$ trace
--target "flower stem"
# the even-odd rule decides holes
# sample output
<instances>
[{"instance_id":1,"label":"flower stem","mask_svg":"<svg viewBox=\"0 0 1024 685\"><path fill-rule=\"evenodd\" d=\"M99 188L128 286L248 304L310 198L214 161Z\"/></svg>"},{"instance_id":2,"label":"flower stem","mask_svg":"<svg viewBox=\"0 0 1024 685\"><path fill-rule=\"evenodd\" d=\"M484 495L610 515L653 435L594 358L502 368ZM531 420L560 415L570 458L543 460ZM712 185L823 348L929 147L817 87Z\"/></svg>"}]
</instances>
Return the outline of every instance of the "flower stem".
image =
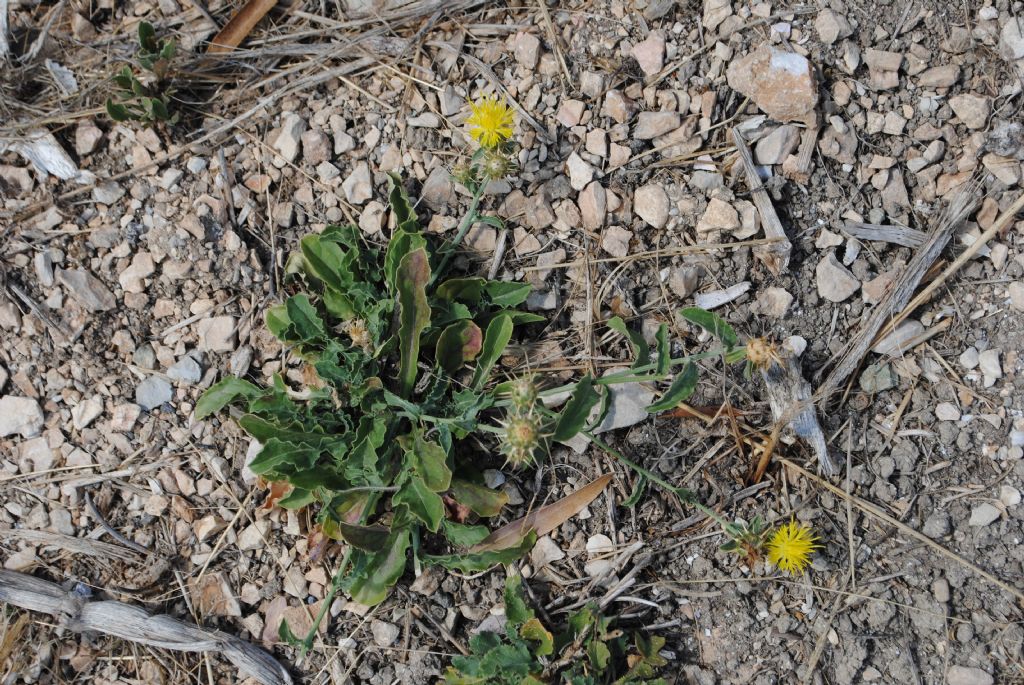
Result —
<instances>
[{"instance_id":1,"label":"flower stem","mask_svg":"<svg viewBox=\"0 0 1024 685\"><path fill-rule=\"evenodd\" d=\"M349 563L353 548L349 545L332 579L331 585L328 591L308 633L302 641L302 650L304 654L312 648L314 639L319 627L331 605L335 596L340 589L341 584L345 576L345 570Z\"/></svg>"},{"instance_id":2,"label":"flower stem","mask_svg":"<svg viewBox=\"0 0 1024 685\"><path fill-rule=\"evenodd\" d=\"M458 228L456 235L442 246L439 251L444 255L439 265L434 271L431 278L431 283L435 282L439 277L443 275L449 263L468 232L479 217L477 212L484 190L485 183L476 184L469 208Z\"/></svg>"}]
</instances>

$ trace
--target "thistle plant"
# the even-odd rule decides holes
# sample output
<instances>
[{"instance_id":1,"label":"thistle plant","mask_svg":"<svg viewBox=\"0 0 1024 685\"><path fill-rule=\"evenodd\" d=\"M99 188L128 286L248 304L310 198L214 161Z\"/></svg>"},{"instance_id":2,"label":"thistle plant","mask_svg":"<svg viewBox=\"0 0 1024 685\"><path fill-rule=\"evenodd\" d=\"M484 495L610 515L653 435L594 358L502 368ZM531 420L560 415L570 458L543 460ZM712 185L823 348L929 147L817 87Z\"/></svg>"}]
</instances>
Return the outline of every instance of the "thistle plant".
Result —
<instances>
[{"instance_id":1,"label":"thistle plant","mask_svg":"<svg viewBox=\"0 0 1024 685\"><path fill-rule=\"evenodd\" d=\"M535 685L560 682L569 685L665 685L665 680L654 677L667 662L659 653L666 640L659 636L645 637L639 633L634 634L632 650L627 635L622 631L613 629L613 619L602 616L595 605L590 604L570 616L564 630L554 634L538 619L525 601L521 576L513 575L505 582L505 634L483 631L470 638L470 655L455 657L445 674L445 683L452 685Z\"/></svg>"},{"instance_id":2,"label":"thistle plant","mask_svg":"<svg viewBox=\"0 0 1024 685\"><path fill-rule=\"evenodd\" d=\"M516 328L546 319L519 309L530 293L530 285L451 272L452 259L468 230L478 222L501 226L500 219L480 213L484 186L513 167L511 110L494 97L473 103L469 134L481 146L453 174L473 195L455 236L437 245L424 231L397 173L389 176L389 203L395 227L384 251L366 243L358 227L333 225L303 238L285 266L287 299L267 310L264 323L300 364L309 387L294 390L279 372L266 387L231 376L211 386L196 404L194 419L203 420L231 405L238 425L258 443L259 452L248 466L270 485L280 507L307 510L315 525L311 538L337 541L344 550L310 632L300 638L282 621L280 639L307 651L336 594L342 591L364 606L380 603L409 566L431 564L472 574L519 558L533 546L537 533L529 529L504 547L478 546L491 533L483 521L499 514L509 497L487 486L482 475L481 448L517 468L542 460L552 442L564 442L582 433L640 473L643 480L663 484L687 502L721 520L690 491L673 487L617 452L590 433L608 411L611 385L624 383L672 381L659 400L647 409L652 414L673 408L695 391L698 360L723 356L728 363L747 358L733 330L717 316L699 309L682 310L683 316L713 332L722 344L718 349L673 359L666 324L660 325L653 346L617 317L608 324L627 338L636 356L630 369L542 390L533 375L498 382L498 363ZM606 624L589 620L601 645L608 643ZM557 395L569 395L563 406L551 409L541 400ZM163 55L166 46L146 43ZM594 645L599 657L609 649Z\"/></svg>"},{"instance_id":3,"label":"thistle plant","mask_svg":"<svg viewBox=\"0 0 1024 685\"><path fill-rule=\"evenodd\" d=\"M125 66L112 78L118 88L117 99L107 98L106 111L114 121L122 122L130 120L139 121L149 126L161 123L175 124L179 118L179 112L172 112L172 98L174 91L171 82L171 62L177 52L174 40L157 40L154 27L147 22L140 22L138 30L139 49L135 55L140 68L150 74L144 81L137 77L131 66Z\"/></svg>"}]
</instances>

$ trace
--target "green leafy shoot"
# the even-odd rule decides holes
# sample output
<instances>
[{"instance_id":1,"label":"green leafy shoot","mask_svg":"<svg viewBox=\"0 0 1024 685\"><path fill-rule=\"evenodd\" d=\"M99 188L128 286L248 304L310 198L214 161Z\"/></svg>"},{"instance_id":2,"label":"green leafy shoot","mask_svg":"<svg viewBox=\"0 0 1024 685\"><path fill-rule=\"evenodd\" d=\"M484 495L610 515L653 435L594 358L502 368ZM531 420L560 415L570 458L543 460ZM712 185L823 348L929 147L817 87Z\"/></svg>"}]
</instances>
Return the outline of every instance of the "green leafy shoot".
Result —
<instances>
[{"instance_id":1,"label":"green leafy shoot","mask_svg":"<svg viewBox=\"0 0 1024 685\"><path fill-rule=\"evenodd\" d=\"M665 685L666 681L656 675L668 662L659 653L665 643L664 637L635 634L631 643L627 634L612 628L613 620L599 615L596 605L590 604L570 616L563 630L554 632L537 618L524 597L521 576L513 575L506 580L505 597L505 634L483 631L470 638L470 655L454 657L444 675L447 685L517 685L561 682L573 685Z\"/></svg>"},{"instance_id":2,"label":"green leafy shoot","mask_svg":"<svg viewBox=\"0 0 1024 685\"><path fill-rule=\"evenodd\" d=\"M159 124L176 124L181 115L173 110L173 97L175 90L172 83L172 61L176 53L176 43L172 40L158 40L153 26L145 21L139 23L138 34L139 49L136 54L136 59L142 72L148 72L148 76L138 75L130 66L124 66L112 79L117 89L116 96L106 100L106 113L116 122L138 121L148 126Z\"/></svg>"}]
</instances>

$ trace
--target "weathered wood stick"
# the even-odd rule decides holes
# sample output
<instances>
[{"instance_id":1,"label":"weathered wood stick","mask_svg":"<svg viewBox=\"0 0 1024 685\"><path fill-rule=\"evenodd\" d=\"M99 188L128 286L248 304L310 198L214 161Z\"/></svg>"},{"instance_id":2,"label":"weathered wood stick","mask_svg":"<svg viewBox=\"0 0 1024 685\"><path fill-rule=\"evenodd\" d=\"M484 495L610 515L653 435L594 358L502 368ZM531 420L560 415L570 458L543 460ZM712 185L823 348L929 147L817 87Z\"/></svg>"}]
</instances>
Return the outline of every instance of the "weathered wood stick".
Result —
<instances>
[{"instance_id":1,"label":"weathered wood stick","mask_svg":"<svg viewBox=\"0 0 1024 685\"><path fill-rule=\"evenodd\" d=\"M292 685L292 680L286 669L264 650L229 634L184 622L167 615L151 615L139 607L116 601L92 601L87 594L76 589L69 591L55 583L12 571L0 570L0 601L25 609L45 613L57 618L62 626L75 632L98 632L135 642L160 648L187 652L210 651L223 653L245 676L254 678L264 685Z\"/></svg>"}]
</instances>

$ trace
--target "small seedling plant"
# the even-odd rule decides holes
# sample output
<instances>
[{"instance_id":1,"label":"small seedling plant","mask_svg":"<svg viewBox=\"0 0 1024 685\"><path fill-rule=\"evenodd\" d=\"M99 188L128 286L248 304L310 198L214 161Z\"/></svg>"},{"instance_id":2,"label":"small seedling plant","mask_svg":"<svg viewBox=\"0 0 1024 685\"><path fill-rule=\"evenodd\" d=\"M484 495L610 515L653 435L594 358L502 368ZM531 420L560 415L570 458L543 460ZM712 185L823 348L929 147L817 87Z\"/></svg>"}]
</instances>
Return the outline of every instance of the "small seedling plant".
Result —
<instances>
[{"instance_id":1,"label":"small seedling plant","mask_svg":"<svg viewBox=\"0 0 1024 685\"><path fill-rule=\"evenodd\" d=\"M140 71L149 75L138 76L131 66L125 66L112 78L118 90L115 98L107 98L106 111L115 122L138 121L148 126L160 124L176 124L180 113L173 111L173 93L171 64L176 52L176 43L171 39L158 40L153 26L147 22L140 22L138 29L139 49L135 55Z\"/></svg>"},{"instance_id":2,"label":"small seedling plant","mask_svg":"<svg viewBox=\"0 0 1024 685\"><path fill-rule=\"evenodd\" d=\"M570 685L665 685L665 680L655 676L667 662L659 653L666 641L660 636L645 637L638 632L633 637L631 646L628 634L613 628L613 619L601 615L596 605L589 604L570 616L564 630L553 634L536 616L525 600L521 576L513 575L507 579L504 597L506 622L504 634L482 631L470 638L470 655L454 657L445 674L446 685L540 685L544 683L563 683Z\"/></svg>"}]
</instances>

